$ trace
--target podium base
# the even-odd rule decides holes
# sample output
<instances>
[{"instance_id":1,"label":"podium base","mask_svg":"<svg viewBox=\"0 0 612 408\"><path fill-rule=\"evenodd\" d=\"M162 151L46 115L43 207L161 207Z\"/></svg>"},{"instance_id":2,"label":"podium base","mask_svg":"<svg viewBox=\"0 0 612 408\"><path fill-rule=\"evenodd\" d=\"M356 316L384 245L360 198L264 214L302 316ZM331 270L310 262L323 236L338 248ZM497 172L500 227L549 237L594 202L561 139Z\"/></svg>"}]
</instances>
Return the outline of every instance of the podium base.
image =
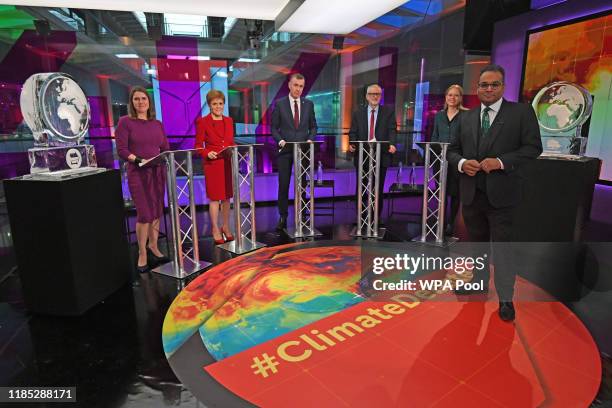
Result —
<instances>
[{"instance_id":1,"label":"podium base","mask_svg":"<svg viewBox=\"0 0 612 408\"><path fill-rule=\"evenodd\" d=\"M30 173L33 174L74 170L85 167L94 168L98 168L94 145L73 145L71 146L49 147L36 147L28 149L28 156L30 164Z\"/></svg>"},{"instance_id":2,"label":"podium base","mask_svg":"<svg viewBox=\"0 0 612 408\"><path fill-rule=\"evenodd\" d=\"M421 242L424 244L426 244L439 247L447 247L459 241L459 238L451 236L449 237L444 237L444 239L442 242L430 241L422 241L422 235L421 237L420 235L415 237L410 240L412 242Z\"/></svg>"},{"instance_id":3,"label":"podium base","mask_svg":"<svg viewBox=\"0 0 612 408\"><path fill-rule=\"evenodd\" d=\"M302 238L307 237L322 236L323 234L315 228L314 227L311 231L310 228L305 228L303 229L301 234L297 231L295 227L288 227L285 231L290 238Z\"/></svg>"},{"instance_id":4,"label":"podium base","mask_svg":"<svg viewBox=\"0 0 612 408\"><path fill-rule=\"evenodd\" d=\"M386 228L382 227L381 226L378 230L377 235L368 236L367 234L360 233L357 228L358 227L354 227L351 232L350 235L351 236L359 238L372 239L383 239L386 232Z\"/></svg>"},{"instance_id":5,"label":"podium base","mask_svg":"<svg viewBox=\"0 0 612 408\"><path fill-rule=\"evenodd\" d=\"M266 245L258 242L257 241L253 241L246 237L242 237L241 241L239 246L238 239L218 246L218 248L222 249L226 251L231 252L235 254L242 254L250 252L260 248L266 247Z\"/></svg>"},{"instance_id":6,"label":"podium base","mask_svg":"<svg viewBox=\"0 0 612 408\"><path fill-rule=\"evenodd\" d=\"M189 259L184 259L183 264L183 268L180 267L180 265L175 265L174 261L161 265L153 269L152 272L171 277L178 279L183 279L188 277L198 272L203 270L212 264L205 261L199 261L196 265Z\"/></svg>"}]
</instances>

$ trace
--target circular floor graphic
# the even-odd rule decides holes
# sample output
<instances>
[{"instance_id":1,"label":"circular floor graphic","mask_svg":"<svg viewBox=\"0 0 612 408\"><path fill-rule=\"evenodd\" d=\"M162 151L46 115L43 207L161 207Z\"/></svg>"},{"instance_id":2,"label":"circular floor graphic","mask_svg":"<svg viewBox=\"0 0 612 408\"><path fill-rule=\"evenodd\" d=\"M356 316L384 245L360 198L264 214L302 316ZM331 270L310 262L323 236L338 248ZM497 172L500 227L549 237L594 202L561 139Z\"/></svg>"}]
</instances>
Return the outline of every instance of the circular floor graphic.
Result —
<instances>
[{"instance_id":1,"label":"circular floor graphic","mask_svg":"<svg viewBox=\"0 0 612 408\"><path fill-rule=\"evenodd\" d=\"M360 407L384 406L399 407L587 407L596 395L601 379L601 368L598 350L590 334L575 315L560 302L516 302L517 318L514 324L502 322L497 316L497 301L414 301L400 296L374 302L360 292L361 270L361 248L356 242L318 242L293 244L262 249L218 265L192 281L175 299L166 316L163 327L163 344L169 363L181 381L205 404L225 406ZM539 291L537 287L519 277L516 290Z\"/></svg>"}]
</instances>

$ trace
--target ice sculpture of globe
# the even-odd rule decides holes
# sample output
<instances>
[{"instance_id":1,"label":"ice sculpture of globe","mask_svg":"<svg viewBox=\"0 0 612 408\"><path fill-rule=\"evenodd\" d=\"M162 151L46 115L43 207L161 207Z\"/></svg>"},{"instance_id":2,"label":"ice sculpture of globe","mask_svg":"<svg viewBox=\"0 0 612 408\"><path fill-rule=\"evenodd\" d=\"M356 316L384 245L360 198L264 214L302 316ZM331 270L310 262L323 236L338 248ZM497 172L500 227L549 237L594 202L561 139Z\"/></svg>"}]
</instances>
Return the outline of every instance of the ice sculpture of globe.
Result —
<instances>
[{"instance_id":1,"label":"ice sculpture of globe","mask_svg":"<svg viewBox=\"0 0 612 408\"><path fill-rule=\"evenodd\" d=\"M97 163L94 146L81 144L87 133L89 124L90 110L88 102L84 93L78 84L69 75L62 73L37 73L28 78L24 84L20 98L20 105L24 120L31 130L34 137L34 148L28 149L28 156L30 163L30 173L35 174L54 174L60 176L67 174L83 173L97 167Z\"/></svg>"},{"instance_id":2,"label":"ice sculpture of globe","mask_svg":"<svg viewBox=\"0 0 612 408\"><path fill-rule=\"evenodd\" d=\"M89 106L85 96L81 88L72 79L65 77L60 77L52 80L45 88L43 94L43 101L44 113L48 123L58 134L71 139L82 137L87 129L89 120Z\"/></svg>"},{"instance_id":3,"label":"ice sculpture of globe","mask_svg":"<svg viewBox=\"0 0 612 408\"><path fill-rule=\"evenodd\" d=\"M51 146L72 145L80 143L86 135L88 129L90 112L86 97L79 85L68 75L61 73L42 73L31 76L23 86L20 102L25 121L32 130L37 145L47 145Z\"/></svg>"},{"instance_id":4,"label":"ice sculpture of globe","mask_svg":"<svg viewBox=\"0 0 612 408\"><path fill-rule=\"evenodd\" d=\"M588 91L578 85L567 82L554 82L542 88L537 94L532 103L540 125L543 130L553 133L560 133L569 131L580 126L587 120L590 115L592 107L592 99Z\"/></svg>"}]
</instances>

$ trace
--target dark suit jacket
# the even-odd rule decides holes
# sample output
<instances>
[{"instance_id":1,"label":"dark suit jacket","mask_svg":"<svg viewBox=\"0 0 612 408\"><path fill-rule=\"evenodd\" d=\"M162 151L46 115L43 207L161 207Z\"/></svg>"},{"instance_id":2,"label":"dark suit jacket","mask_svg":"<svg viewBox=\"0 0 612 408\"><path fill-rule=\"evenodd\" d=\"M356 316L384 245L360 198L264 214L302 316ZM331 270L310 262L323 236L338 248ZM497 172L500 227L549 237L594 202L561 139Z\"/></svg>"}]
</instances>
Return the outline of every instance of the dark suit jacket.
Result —
<instances>
[{"instance_id":1,"label":"dark suit jacket","mask_svg":"<svg viewBox=\"0 0 612 408\"><path fill-rule=\"evenodd\" d=\"M309 100L301 98L300 115L300 121L297 130L294 125L293 115L291 110L289 96L278 100L272 113L271 130L272 135L277 144L282 140L289 142L300 142L314 139L317 131L317 126L314 109L314 104ZM284 148L281 153L291 154L293 149Z\"/></svg>"},{"instance_id":2,"label":"dark suit jacket","mask_svg":"<svg viewBox=\"0 0 612 408\"><path fill-rule=\"evenodd\" d=\"M462 114L457 138L452 141L448 149L447 157L450 166L457 168L459 162L462 158L473 159L480 161L486 158L498 158L503 162L504 170L497 170L487 174L483 171L479 171L476 176L471 177L464 173L460 173L460 193L463 204L468 205L472 203L477 185L477 177L484 177L486 194L491 205L496 208L515 206L521 201L522 179L519 169L524 162L538 157L542 151L539 127L535 113L530 105L510 102L503 100L500 109L493 122L487 135L483 137L480 133L480 105L476 108Z\"/></svg>"},{"instance_id":3,"label":"dark suit jacket","mask_svg":"<svg viewBox=\"0 0 612 408\"><path fill-rule=\"evenodd\" d=\"M384 106L379 106L379 110L376 121L375 128L375 136L377 141L389 141L391 145L396 145L396 129L397 125L395 119L395 113L392 108ZM368 104L353 112L351 122L351 127L349 133L349 140L367 141L369 136L368 131L368 123L370 119L368 116ZM391 161L391 155L388 151L389 144L383 144L381 147L382 166L387 167ZM358 153L355 151L354 160L356 166L358 161Z\"/></svg>"}]
</instances>

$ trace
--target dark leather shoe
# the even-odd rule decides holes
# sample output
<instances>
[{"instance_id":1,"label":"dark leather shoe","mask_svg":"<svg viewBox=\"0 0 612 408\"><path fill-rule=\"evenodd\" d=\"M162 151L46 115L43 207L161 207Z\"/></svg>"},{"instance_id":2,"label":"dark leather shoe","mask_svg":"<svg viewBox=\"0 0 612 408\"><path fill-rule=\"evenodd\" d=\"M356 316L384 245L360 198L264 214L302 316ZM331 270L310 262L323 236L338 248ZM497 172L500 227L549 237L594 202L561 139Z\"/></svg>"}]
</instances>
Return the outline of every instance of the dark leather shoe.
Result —
<instances>
[{"instance_id":1,"label":"dark leather shoe","mask_svg":"<svg viewBox=\"0 0 612 408\"><path fill-rule=\"evenodd\" d=\"M287 222L286 217L280 217L280 218L276 226L276 230L279 231L283 231L287 226Z\"/></svg>"},{"instance_id":2,"label":"dark leather shoe","mask_svg":"<svg viewBox=\"0 0 612 408\"><path fill-rule=\"evenodd\" d=\"M515 317L515 310L512 302L500 302L499 305L499 311L498 311L500 318L504 321L509 322L514 321Z\"/></svg>"}]
</instances>

